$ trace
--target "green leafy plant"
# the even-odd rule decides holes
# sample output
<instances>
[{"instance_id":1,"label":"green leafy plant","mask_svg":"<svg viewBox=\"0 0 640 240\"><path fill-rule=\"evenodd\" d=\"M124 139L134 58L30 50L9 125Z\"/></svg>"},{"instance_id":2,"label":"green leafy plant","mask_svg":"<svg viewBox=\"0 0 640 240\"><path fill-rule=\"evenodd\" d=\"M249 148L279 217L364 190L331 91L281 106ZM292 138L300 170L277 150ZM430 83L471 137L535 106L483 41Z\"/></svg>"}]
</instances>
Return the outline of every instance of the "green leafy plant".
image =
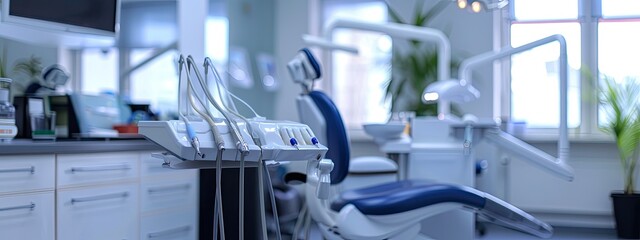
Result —
<instances>
[{"instance_id":1,"label":"green leafy plant","mask_svg":"<svg viewBox=\"0 0 640 240\"><path fill-rule=\"evenodd\" d=\"M0 60L0 78L6 78L8 77L5 70L3 61L2 60L1 58Z\"/></svg>"},{"instance_id":2,"label":"green leafy plant","mask_svg":"<svg viewBox=\"0 0 640 240\"><path fill-rule=\"evenodd\" d=\"M634 186L637 161L640 156L640 150L638 147L640 143L640 107L639 103L640 97L640 84L634 79L627 79L622 83L616 83L613 79L605 77L603 85L600 91L600 103L604 110L607 114L609 122L600 129L613 135L617 145L625 183L624 190L624 194L633 194L635 190Z\"/></svg>"},{"instance_id":3,"label":"green leafy plant","mask_svg":"<svg viewBox=\"0 0 640 240\"><path fill-rule=\"evenodd\" d=\"M398 49L394 49L392 61L392 73L390 78L384 83L385 93L385 99L391 99L391 111L415 111L417 116L437 115L437 104L425 104L421 102L421 95L423 90L430 84L437 81L437 72L438 54L434 46L427 45L422 42L415 40L411 40L406 54L402 54ZM423 12L423 5L424 1L416 1L415 14L412 22L407 22L394 10L388 5L390 17L394 22L404 24L409 24L422 27L427 26L445 8L449 5L450 1L440 1L429 9ZM456 71L458 64L456 61L452 61L452 72ZM460 112L455 109L451 109L453 113Z\"/></svg>"},{"instance_id":4,"label":"green leafy plant","mask_svg":"<svg viewBox=\"0 0 640 240\"><path fill-rule=\"evenodd\" d=\"M20 73L22 73L29 77L31 81L37 80L35 81L37 81L43 69L41 59L32 55L30 58L18 61L14 67L14 71Z\"/></svg>"}]
</instances>

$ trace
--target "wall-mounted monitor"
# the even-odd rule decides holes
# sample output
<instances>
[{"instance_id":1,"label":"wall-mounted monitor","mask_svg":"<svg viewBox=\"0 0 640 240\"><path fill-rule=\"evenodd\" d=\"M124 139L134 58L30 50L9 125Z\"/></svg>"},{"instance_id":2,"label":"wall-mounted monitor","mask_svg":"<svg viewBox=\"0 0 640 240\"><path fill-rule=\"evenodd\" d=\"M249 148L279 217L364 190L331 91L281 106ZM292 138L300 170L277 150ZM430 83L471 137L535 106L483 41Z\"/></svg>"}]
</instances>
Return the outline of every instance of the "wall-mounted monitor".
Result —
<instances>
[{"instance_id":1,"label":"wall-mounted monitor","mask_svg":"<svg viewBox=\"0 0 640 240\"><path fill-rule=\"evenodd\" d=\"M0 0L2 3L2 22L19 24L31 27L57 31L106 36L115 36L118 30L120 0Z\"/></svg>"}]
</instances>

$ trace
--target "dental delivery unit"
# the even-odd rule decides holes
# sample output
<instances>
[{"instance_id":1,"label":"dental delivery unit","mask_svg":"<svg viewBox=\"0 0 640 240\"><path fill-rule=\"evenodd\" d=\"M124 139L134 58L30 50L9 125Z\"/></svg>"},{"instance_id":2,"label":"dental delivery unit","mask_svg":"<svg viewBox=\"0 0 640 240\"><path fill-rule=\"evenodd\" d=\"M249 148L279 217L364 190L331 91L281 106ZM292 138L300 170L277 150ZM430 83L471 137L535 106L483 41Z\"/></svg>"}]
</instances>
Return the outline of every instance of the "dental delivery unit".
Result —
<instances>
[{"instance_id":1,"label":"dental delivery unit","mask_svg":"<svg viewBox=\"0 0 640 240\"><path fill-rule=\"evenodd\" d=\"M204 79L194 61L190 55L186 59L180 55L179 66L180 93L179 98L179 120L159 121L142 121L138 123L139 133L163 148L168 152L152 155L165 161L163 166L176 169L205 168L216 168L216 174L214 224L214 236L220 236L225 239L221 190L221 168L226 167L240 168L239 189L239 239L244 239L244 166L258 166L259 191L262 191L262 179L267 180L267 186L271 185L269 176L265 166L269 163L276 163L280 161L301 161L316 162L320 174L328 176L317 176L326 180L317 188L319 197L327 198L329 191L328 175L333 167L331 161L323 160L328 148L321 144L309 127L303 124L289 121L272 121L259 116L250 106L227 90L222 83L220 76L209 58L204 59L205 72ZM255 117L246 118L239 114L231 97L242 103L254 113ZM212 95L205 80L210 78L209 74L213 76L217 89L217 96ZM267 237L264 208L261 212L262 220L262 235ZM276 210L273 190L269 186L272 208ZM260 205L264 206L263 194L258 194L260 198ZM197 81L192 81L191 71L195 73ZM277 214L273 215L277 226L278 224ZM186 82L181 78L184 70ZM261 177L264 171L267 177ZM280 237L279 226L277 228ZM223 95L221 88L225 91Z\"/></svg>"}]
</instances>

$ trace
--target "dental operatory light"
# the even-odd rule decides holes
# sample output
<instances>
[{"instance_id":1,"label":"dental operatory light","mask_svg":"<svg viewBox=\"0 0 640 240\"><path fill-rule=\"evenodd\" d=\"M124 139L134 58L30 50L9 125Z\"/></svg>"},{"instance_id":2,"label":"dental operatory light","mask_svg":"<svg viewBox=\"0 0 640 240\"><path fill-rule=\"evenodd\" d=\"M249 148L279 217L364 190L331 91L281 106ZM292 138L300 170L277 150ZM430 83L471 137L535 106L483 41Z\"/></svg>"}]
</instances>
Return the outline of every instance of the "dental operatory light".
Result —
<instances>
[{"instance_id":1,"label":"dental operatory light","mask_svg":"<svg viewBox=\"0 0 640 240\"><path fill-rule=\"evenodd\" d=\"M490 0L456 0L458 8L462 9L469 8L469 10L475 13L478 13L484 10L495 10L500 9L504 7L508 4L508 0L496 0L498 1Z\"/></svg>"},{"instance_id":2,"label":"dental operatory light","mask_svg":"<svg viewBox=\"0 0 640 240\"><path fill-rule=\"evenodd\" d=\"M462 80L437 81L427 86L423 92L423 101L426 103L434 102L433 98L437 96L439 100L451 101L461 103L472 101L477 99L480 95L478 91L472 87L472 81L471 70L483 63L491 62L542 46L554 42L560 43L559 60L559 69L558 73L560 88L560 119L558 147L558 159L554 158L534 148L530 147L511 136L505 134L491 135L487 135L487 138L501 146L506 146L511 150L526 158L537 159L541 166L555 173L568 180L573 179L573 173L569 166L565 164L567 162L569 151L569 147L567 123L567 96L568 92L567 73L567 48L565 38L561 35L552 35L547 37L531 42L515 48L509 47L505 47L498 51L491 51L466 59L461 62L458 75Z\"/></svg>"},{"instance_id":3,"label":"dental operatory light","mask_svg":"<svg viewBox=\"0 0 640 240\"><path fill-rule=\"evenodd\" d=\"M466 8L467 4L467 0L457 0L457 6L461 9L462 9Z\"/></svg>"},{"instance_id":4,"label":"dental operatory light","mask_svg":"<svg viewBox=\"0 0 640 240\"><path fill-rule=\"evenodd\" d=\"M438 81L429 85L423 92L422 99L424 103L434 103L441 99L455 102L460 103L469 102L478 99L480 96L480 92L475 88L469 84L464 80L460 80L453 79L445 81Z\"/></svg>"},{"instance_id":5,"label":"dental operatory light","mask_svg":"<svg viewBox=\"0 0 640 240\"><path fill-rule=\"evenodd\" d=\"M429 102L434 102L438 100L439 98L439 94L436 92L427 92L429 93L425 93L423 96L424 101Z\"/></svg>"},{"instance_id":6,"label":"dental operatory light","mask_svg":"<svg viewBox=\"0 0 640 240\"><path fill-rule=\"evenodd\" d=\"M475 1L471 3L471 10L476 13L480 12L482 10L482 6L479 1Z\"/></svg>"}]
</instances>

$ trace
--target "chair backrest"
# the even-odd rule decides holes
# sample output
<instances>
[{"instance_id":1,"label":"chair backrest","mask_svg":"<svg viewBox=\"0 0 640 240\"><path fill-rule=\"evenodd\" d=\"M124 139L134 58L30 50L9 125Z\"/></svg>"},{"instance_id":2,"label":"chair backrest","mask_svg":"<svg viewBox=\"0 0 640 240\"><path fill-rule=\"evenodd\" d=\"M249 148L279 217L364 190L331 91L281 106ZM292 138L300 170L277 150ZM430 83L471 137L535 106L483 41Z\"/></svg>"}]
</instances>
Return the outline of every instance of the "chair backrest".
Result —
<instances>
[{"instance_id":1,"label":"chair backrest","mask_svg":"<svg viewBox=\"0 0 640 240\"><path fill-rule=\"evenodd\" d=\"M334 168L331 173L331 184L338 184L344 180L348 174L350 157L350 147L346 129L339 111L334 103L325 93L318 91L313 91L307 94L313 101L324 118L325 126L325 132L324 132L326 139L319 139L322 143L328 147L328 151L324 157L332 160L334 164Z\"/></svg>"}]
</instances>

